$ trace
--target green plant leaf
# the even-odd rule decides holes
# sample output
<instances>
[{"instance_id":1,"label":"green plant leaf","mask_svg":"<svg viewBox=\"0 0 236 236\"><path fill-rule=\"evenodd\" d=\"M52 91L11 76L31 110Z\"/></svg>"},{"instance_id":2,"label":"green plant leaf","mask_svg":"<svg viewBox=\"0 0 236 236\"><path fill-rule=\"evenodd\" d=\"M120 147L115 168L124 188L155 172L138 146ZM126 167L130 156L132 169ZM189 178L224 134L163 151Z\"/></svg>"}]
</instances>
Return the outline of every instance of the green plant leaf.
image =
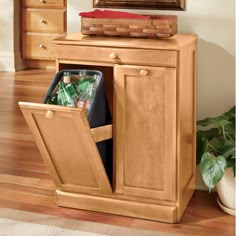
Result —
<instances>
[{"instance_id":1,"label":"green plant leaf","mask_svg":"<svg viewBox=\"0 0 236 236\"><path fill-rule=\"evenodd\" d=\"M215 147L214 148L218 149L219 151L223 146L224 145L223 142L217 137L213 137L211 141L210 142L211 145Z\"/></svg>"},{"instance_id":2,"label":"green plant leaf","mask_svg":"<svg viewBox=\"0 0 236 236\"><path fill-rule=\"evenodd\" d=\"M219 129L217 128L212 128L208 130L201 130L201 132L202 136L208 139L209 140L213 138L214 137L218 136L219 134Z\"/></svg>"},{"instance_id":3,"label":"green plant leaf","mask_svg":"<svg viewBox=\"0 0 236 236\"><path fill-rule=\"evenodd\" d=\"M235 134L235 126L231 121L230 124L226 125L225 125L224 129L226 133L227 132L229 134ZM232 136L233 140L234 139L236 138Z\"/></svg>"},{"instance_id":4,"label":"green plant leaf","mask_svg":"<svg viewBox=\"0 0 236 236\"><path fill-rule=\"evenodd\" d=\"M227 146L235 146L235 140L227 140L224 144L223 148Z\"/></svg>"},{"instance_id":5,"label":"green plant leaf","mask_svg":"<svg viewBox=\"0 0 236 236\"><path fill-rule=\"evenodd\" d=\"M209 189L209 192L212 192L211 191L221 179L227 166L227 163L224 157L220 155L215 158L208 152L203 154L202 159L200 165L200 171L201 171L204 182Z\"/></svg>"},{"instance_id":6,"label":"green plant leaf","mask_svg":"<svg viewBox=\"0 0 236 236\"><path fill-rule=\"evenodd\" d=\"M236 117L235 110L235 106L233 107L228 111L223 114L225 116L229 118Z\"/></svg>"},{"instance_id":7,"label":"green plant leaf","mask_svg":"<svg viewBox=\"0 0 236 236\"><path fill-rule=\"evenodd\" d=\"M225 119L223 119L216 123L217 125L222 127L227 125L231 124L231 122Z\"/></svg>"},{"instance_id":8,"label":"green plant leaf","mask_svg":"<svg viewBox=\"0 0 236 236\"><path fill-rule=\"evenodd\" d=\"M203 135L203 133L200 129L197 133L197 153L196 164L198 165L200 163L203 153L206 152L208 145L208 141Z\"/></svg>"},{"instance_id":9,"label":"green plant leaf","mask_svg":"<svg viewBox=\"0 0 236 236\"><path fill-rule=\"evenodd\" d=\"M236 151L235 145L225 145L222 150L223 151L221 151L223 156L226 157L226 158L230 156L234 156Z\"/></svg>"},{"instance_id":10,"label":"green plant leaf","mask_svg":"<svg viewBox=\"0 0 236 236\"><path fill-rule=\"evenodd\" d=\"M235 160L233 159L228 159L226 160L227 162L227 168L230 168L235 166Z\"/></svg>"},{"instance_id":11,"label":"green plant leaf","mask_svg":"<svg viewBox=\"0 0 236 236\"><path fill-rule=\"evenodd\" d=\"M205 127L211 125L216 125L217 123L217 118L211 117L207 118L206 118L202 120L197 121L197 125L200 126Z\"/></svg>"}]
</instances>

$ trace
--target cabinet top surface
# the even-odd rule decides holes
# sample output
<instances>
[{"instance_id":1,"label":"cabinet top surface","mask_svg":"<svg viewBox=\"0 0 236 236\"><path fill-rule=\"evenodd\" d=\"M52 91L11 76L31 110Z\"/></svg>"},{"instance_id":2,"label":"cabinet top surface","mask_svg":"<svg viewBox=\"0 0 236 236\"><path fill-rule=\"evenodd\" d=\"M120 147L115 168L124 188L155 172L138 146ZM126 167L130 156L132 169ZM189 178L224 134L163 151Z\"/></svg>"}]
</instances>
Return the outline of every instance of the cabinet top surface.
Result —
<instances>
[{"instance_id":1,"label":"cabinet top surface","mask_svg":"<svg viewBox=\"0 0 236 236\"><path fill-rule=\"evenodd\" d=\"M132 38L112 37L91 36L87 35L83 35L80 33L76 33L74 34L70 34L60 38L55 39L53 42L57 44L85 46L109 47L126 48L138 48L153 49L174 50L178 50L184 45L197 40L197 35L193 34L177 34L171 38L165 39L154 39Z\"/></svg>"}]
</instances>

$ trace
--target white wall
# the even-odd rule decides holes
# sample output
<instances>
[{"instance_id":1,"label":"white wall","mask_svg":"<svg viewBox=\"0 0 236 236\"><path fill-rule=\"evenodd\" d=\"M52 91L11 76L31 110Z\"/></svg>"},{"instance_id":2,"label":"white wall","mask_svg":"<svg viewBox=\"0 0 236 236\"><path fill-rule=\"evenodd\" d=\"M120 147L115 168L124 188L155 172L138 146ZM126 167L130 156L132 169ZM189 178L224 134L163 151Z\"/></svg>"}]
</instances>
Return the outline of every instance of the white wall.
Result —
<instances>
[{"instance_id":1,"label":"white wall","mask_svg":"<svg viewBox=\"0 0 236 236\"><path fill-rule=\"evenodd\" d=\"M19 70L23 68L23 64L21 59L19 39L20 37L20 17L19 6L20 0L0 0L0 7L1 11L0 16L0 21L1 25L0 30L0 71L14 71Z\"/></svg>"}]
</instances>

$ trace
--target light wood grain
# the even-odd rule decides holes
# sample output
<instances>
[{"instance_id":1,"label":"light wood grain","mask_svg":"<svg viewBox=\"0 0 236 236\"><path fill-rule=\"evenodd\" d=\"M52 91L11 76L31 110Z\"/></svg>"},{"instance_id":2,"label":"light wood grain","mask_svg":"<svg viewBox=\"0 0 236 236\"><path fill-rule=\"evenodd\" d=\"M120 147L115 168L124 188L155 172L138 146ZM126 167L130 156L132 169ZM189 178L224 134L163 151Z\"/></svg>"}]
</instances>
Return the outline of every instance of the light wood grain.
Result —
<instances>
[{"instance_id":1,"label":"light wood grain","mask_svg":"<svg viewBox=\"0 0 236 236\"><path fill-rule=\"evenodd\" d=\"M156 68L137 66L117 66L115 73L115 107L116 111L115 124L115 150L117 174L116 177L116 191L124 194L138 196L174 201L176 200L176 159L175 152L176 148L175 140L176 130L175 125L176 103L176 82L175 78L176 70L173 68ZM147 71L147 75L139 75L143 68Z\"/></svg>"},{"instance_id":2,"label":"light wood grain","mask_svg":"<svg viewBox=\"0 0 236 236\"><path fill-rule=\"evenodd\" d=\"M111 189L109 181L107 176L100 156L94 140L84 111L80 109L44 104L26 103L20 102L19 104L23 112L25 118L28 124L40 150L43 158L48 167L52 177L55 181L57 187L63 189L64 186L71 185L79 186L82 192L91 193L95 192L110 193ZM52 111L52 117L47 117L48 111Z\"/></svg>"},{"instance_id":3,"label":"light wood grain","mask_svg":"<svg viewBox=\"0 0 236 236\"><path fill-rule=\"evenodd\" d=\"M168 206L169 207L153 204L149 204L132 201L127 201L116 199L99 197L86 195L76 194L66 192L56 191L57 196L56 197L58 206L65 206L69 207L82 209L95 211L121 215L134 217L147 219L154 220L158 220L166 222L172 223L176 222L176 208Z\"/></svg>"},{"instance_id":4,"label":"light wood grain","mask_svg":"<svg viewBox=\"0 0 236 236\"><path fill-rule=\"evenodd\" d=\"M167 50L172 50L177 51L181 49L185 45L192 42L192 41L197 39L197 35L191 34L177 34L174 36L165 40L147 39L138 38L138 39L134 38L110 37L93 37L81 34L82 33L73 33L54 40L54 43L62 45L67 45L69 41L69 45L85 46L108 47L128 48L129 49L133 48L136 49L144 49Z\"/></svg>"},{"instance_id":5,"label":"light wood grain","mask_svg":"<svg viewBox=\"0 0 236 236\"><path fill-rule=\"evenodd\" d=\"M25 15L22 16L25 17L24 22L25 22L24 29L25 31L36 32L58 33L64 33L65 31L64 24L65 10L63 9L55 9L57 10L51 9L42 9L26 8L28 9L24 11Z\"/></svg>"},{"instance_id":6,"label":"light wood grain","mask_svg":"<svg viewBox=\"0 0 236 236\"><path fill-rule=\"evenodd\" d=\"M86 65L100 67L101 71L105 71L109 67L114 68L114 78L113 121L114 129L113 136L114 140L113 195L110 195L116 203L121 195L134 197L133 201L136 202L147 199L155 199L159 201L167 201L176 206L176 212L172 212L168 222L179 221L194 191L195 169L195 106L195 67L196 61L193 53L196 49L196 35L177 35L170 39L158 41L139 39L122 39L118 38L108 39L101 37L85 37L78 34L54 40L57 45L57 69L69 68L81 62L80 66ZM73 187L69 186L68 192L73 192ZM74 192L79 192L75 185ZM157 220L161 216L155 215ZM169 205L164 203L168 210ZM182 150L186 149L186 155ZM66 206L66 200L62 203ZM147 206L151 203L147 200ZM187 68L182 65L188 64ZM69 205L69 195L67 197Z\"/></svg>"},{"instance_id":7,"label":"light wood grain","mask_svg":"<svg viewBox=\"0 0 236 236\"><path fill-rule=\"evenodd\" d=\"M53 198L47 195L48 193L41 189L48 189L54 192L54 187L52 179L44 179L36 176L38 172L32 169L29 176L25 175L19 175L18 172L10 167L11 174L4 174L0 169L0 192L3 188L4 195L0 195L0 208L7 208L46 214L94 222L116 225L120 226L173 233L185 235L220 236L231 236L235 235L235 218L222 212L216 202L217 194L213 192L210 194L204 191L196 191L190 201L179 223L177 224L168 224L160 222L140 219L96 212L60 207L56 206ZM35 102L41 102L54 75L55 71L41 70L26 70L15 73L0 72L0 132L6 125L5 132L10 133L16 133L15 128L21 126L17 132L30 133L29 129L22 115L19 107L17 101L21 100ZM34 141L21 141L10 136L7 138L0 138L0 163L5 157L8 161L18 163L29 163L29 171L33 160L36 165L44 162ZM38 201L38 196L45 196L42 201ZM21 116L16 120L10 118L19 115ZM24 168L20 174L25 172ZM3 118L5 115L8 119Z\"/></svg>"},{"instance_id":8,"label":"light wood grain","mask_svg":"<svg viewBox=\"0 0 236 236\"><path fill-rule=\"evenodd\" d=\"M22 6L25 7L30 7L45 8L45 7L48 8L61 8L65 6L66 2L65 0L48 0L44 1L36 0L22 0Z\"/></svg>"},{"instance_id":9,"label":"light wood grain","mask_svg":"<svg viewBox=\"0 0 236 236\"><path fill-rule=\"evenodd\" d=\"M141 54L140 51L136 49L128 49L112 47L99 47L83 46L65 45L61 45L58 49L58 58L63 59L74 60L78 60L86 62L88 61L104 63L121 64L128 64L135 65L139 64L144 65L162 66L175 67L176 65L176 52L169 50L164 51L160 50L143 50Z\"/></svg>"},{"instance_id":10,"label":"light wood grain","mask_svg":"<svg viewBox=\"0 0 236 236\"><path fill-rule=\"evenodd\" d=\"M179 107L177 117L178 126L179 131L178 144L178 149L177 153L179 161L178 163L179 167L179 176L178 174L179 182L178 197L180 201L180 207L178 213L178 219L180 217L193 193L195 188L196 170L195 166L196 164L196 97L196 42L192 44L189 44L179 52L180 58L179 65L180 69L177 84L178 82L178 98L177 96ZM188 79L191 77L193 79Z\"/></svg>"},{"instance_id":11,"label":"light wood grain","mask_svg":"<svg viewBox=\"0 0 236 236\"><path fill-rule=\"evenodd\" d=\"M25 58L32 59L51 60L55 59L56 54L55 49L56 48L54 44L52 44L52 40L60 36L59 34L46 34L30 33L26 33L24 34L23 51L23 55ZM32 64L28 64L29 67ZM37 64L33 65L37 67Z\"/></svg>"},{"instance_id":12,"label":"light wood grain","mask_svg":"<svg viewBox=\"0 0 236 236\"><path fill-rule=\"evenodd\" d=\"M40 60L32 59L25 59L25 64L26 68L41 68L53 70L56 70L56 64L54 60L50 60L46 59L48 60L38 59Z\"/></svg>"},{"instance_id":13,"label":"light wood grain","mask_svg":"<svg viewBox=\"0 0 236 236\"><path fill-rule=\"evenodd\" d=\"M99 142L104 140L111 139L112 137L112 125L105 125L107 126L103 126L91 129L92 134L94 138L95 143L96 142Z\"/></svg>"},{"instance_id":14,"label":"light wood grain","mask_svg":"<svg viewBox=\"0 0 236 236\"><path fill-rule=\"evenodd\" d=\"M26 66L32 68L50 68L52 63L55 59L55 45L52 44L52 40L58 37L64 36L67 30L66 10L67 4L67 0L61 0L57 1L53 0L44 1L34 0L22 0L21 23L21 33L22 55L24 59L31 59L30 63L26 63Z\"/></svg>"}]
</instances>

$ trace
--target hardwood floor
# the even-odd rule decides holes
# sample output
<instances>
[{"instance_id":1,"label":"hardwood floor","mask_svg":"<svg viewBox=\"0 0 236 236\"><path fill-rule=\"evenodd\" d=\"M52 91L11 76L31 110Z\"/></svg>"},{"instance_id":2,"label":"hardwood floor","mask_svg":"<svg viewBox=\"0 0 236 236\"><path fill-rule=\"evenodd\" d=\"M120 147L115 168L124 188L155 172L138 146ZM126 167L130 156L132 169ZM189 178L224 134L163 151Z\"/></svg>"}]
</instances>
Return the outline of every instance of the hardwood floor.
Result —
<instances>
[{"instance_id":1,"label":"hardwood floor","mask_svg":"<svg viewBox=\"0 0 236 236\"><path fill-rule=\"evenodd\" d=\"M109 224L143 229L169 232L187 235L216 235L226 236L235 235L235 221L234 217L226 214L221 211L216 202L216 194L202 191L196 191L188 206L180 223L176 224L170 224L126 217L72 209L58 207L54 205L54 186L46 167L43 162L36 145L19 108L18 101L22 101L41 102L54 75L54 71L40 70L26 70L15 73L0 72L0 208L8 208L60 216L76 219L85 220Z\"/></svg>"}]
</instances>

